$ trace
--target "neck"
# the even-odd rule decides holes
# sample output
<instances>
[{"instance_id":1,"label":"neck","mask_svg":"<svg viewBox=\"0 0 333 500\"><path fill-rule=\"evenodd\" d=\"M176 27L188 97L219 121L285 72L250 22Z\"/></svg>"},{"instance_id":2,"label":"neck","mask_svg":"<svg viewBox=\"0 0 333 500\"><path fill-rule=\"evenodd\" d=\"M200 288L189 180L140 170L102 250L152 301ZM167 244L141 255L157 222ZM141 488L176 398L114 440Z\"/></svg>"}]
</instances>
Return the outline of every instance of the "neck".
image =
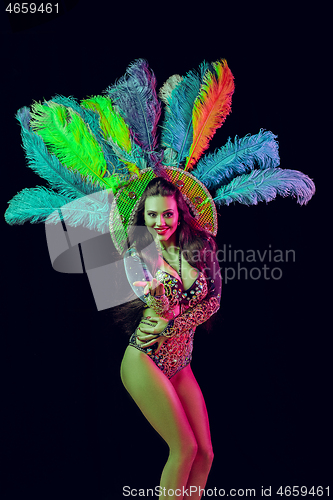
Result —
<instances>
[{"instance_id":1,"label":"neck","mask_svg":"<svg viewBox=\"0 0 333 500\"><path fill-rule=\"evenodd\" d=\"M171 253L175 253L178 248L177 244L176 237L171 237L166 241L160 242L160 244L162 251L166 251ZM174 236L173 234L172 236Z\"/></svg>"}]
</instances>

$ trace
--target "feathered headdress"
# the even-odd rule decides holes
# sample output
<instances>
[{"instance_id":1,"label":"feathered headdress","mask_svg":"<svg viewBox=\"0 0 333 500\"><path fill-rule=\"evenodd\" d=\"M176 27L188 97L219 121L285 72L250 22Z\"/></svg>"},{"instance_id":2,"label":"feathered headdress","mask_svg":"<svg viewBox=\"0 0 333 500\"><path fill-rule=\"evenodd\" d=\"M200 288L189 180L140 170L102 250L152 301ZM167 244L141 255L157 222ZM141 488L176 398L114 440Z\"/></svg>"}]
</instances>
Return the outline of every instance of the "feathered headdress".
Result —
<instances>
[{"instance_id":1,"label":"feathered headdress","mask_svg":"<svg viewBox=\"0 0 333 500\"><path fill-rule=\"evenodd\" d=\"M127 227L132 220L140 197L151 179L159 175L167 178L179 188L199 225L215 235L217 231L216 205L227 205L235 201L248 205L271 201L278 195L296 197L299 204L306 204L316 191L313 181L302 172L278 168L279 160L277 137L272 132L260 130L258 134L228 140L224 146L212 153L204 154L212 137L231 111L231 101L234 88L233 75L224 59L210 64L204 61L197 71L189 71L185 76L173 75L161 88L158 96L156 90L156 79L145 60L139 59L131 64L122 78L106 89L104 96L94 96L79 102L72 97L56 96L43 104L34 103L30 110L25 107L18 111L17 118L21 125L21 135L29 167L48 182L49 186L22 190L10 202L4 217L9 224L22 224L26 222L58 222L63 219L71 226L82 225L103 232L107 231L111 211L111 234L118 250L123 251ZM161 115L161 100L165 105L159 140L158 127ZM107 196L111 191L115 195L111 208Z\"/></svg>"}]
</instances>

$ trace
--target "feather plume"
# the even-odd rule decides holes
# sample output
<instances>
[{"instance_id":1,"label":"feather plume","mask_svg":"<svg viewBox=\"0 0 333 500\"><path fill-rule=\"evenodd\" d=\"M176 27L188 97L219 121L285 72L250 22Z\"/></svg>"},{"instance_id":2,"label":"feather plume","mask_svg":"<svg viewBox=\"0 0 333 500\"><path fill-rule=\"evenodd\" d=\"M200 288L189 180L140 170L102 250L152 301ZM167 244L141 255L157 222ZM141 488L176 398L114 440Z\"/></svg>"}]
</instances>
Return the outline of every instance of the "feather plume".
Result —
<instances>
[{"instance_id":1,"label":"feather plume","mask_svg":"<svg viewBox=\"0 0 333 500\"><path fill-rule=\"evenodd\" d=\"M108 194L106 190L103 190L96 193L71 201L60 208L62 218L68 225L73 227L82 226L103 233L109 233L109 220L111 207L108 198ZM48 223L56 223L56 215L54 211L45 222Z\"/></svg>"},{"instance_id":2,"label":"feather plume","mask_svg":"<svg viewBox=\"0 0 333 500\"><path fill-rule=\"evenodd\" d=\"M72 108L77 113L81 116L98 142L102 150L110 175L115 176L124 183L130 178L130 174L127 168L114 152L111 146L105 140L100 126L99 115L92 110L80 106L75 98L71 96L69 97L65 97L57 94L56 96L52 97L51 101L61 104L66 107Z\"/></svg>"},{"instance_id":3,"label":"feather plume","mask_svg":"<svg viewBox=\"0 0 333 500\"><path fill-rule=\"evenodd\" d=\"M175 88L183 79L184 78L177 74L173 74L175 75L170 76L167 80L162 86L159 91L158 96L164 103L167 107L172 94L172 93Z\"/></svg>"},{"instance_id":4,"label":"feather plume","mask_svg":"<svg viewBox=\"0 0 333 500\"><path fill-rule=\"evenodd\" d=\"M132 146L129 128L115 107L114 109L109 98L102 96L95 96L81 101L81 105L96 112L99 117L100 127L103 133L104 138L113 148L114 151L122 161L125 155L129 158L132 151ZM140 169L132 162L125 161L126 166L130 172L138 174ZM116 149L112 146L118 145Z\"/></svg>"},{"instance_id":5,"label":"feather plume","mask_svg":"<svg viewBox=\"0 0 333 500\"><path fill-rule=\"evenodd\" d=\"M211 65L205 61L201 64L198 72L193 70L189 71L174 88L171 94L168 98L168 104L165 113L165 117L162 126L161 145L166 148L170 148L177 152L178 156L178 162L177 166L179 167L181 162L185 160L189 153L193 138L193 131L192 116L194 103L199 93L204 77Z\"/></svg>"},{"instance_id":6,"label":"feather plume","mask_svg":"<svg viewBox=\"0 0 333 500\"><path fill-rule=\"evenodd\" d=\"M148 63L142 59L138 59L129 66L124 76L114 85L107 88L106 91L113 103L119 107L122 116L133 133L134 140L146 153L152 153L156 147L157 143L157 126L161 111L161 106L156 93L156 80L153 72L149 70ZM153 155L148 155L149 161L154 168Z\"/></svg>"},{"instance_id":7,"label":"feather plume","mask_svg":"<svg viewBox=\"0 0 333 500\"><path fill-rule=\"evenodd\" d=\"M164 152L163 153L163 164L167 166L173 166L177 167L178 164L177 155L176 151L171 148L165 148Z\"/></svg>"},{"instance_id":8,"label":"feather plume","mask_svg":"<svg viewBox=\"0 0 333 500\"><path fill-rule=\"evenodd\" d=\"M278 194L284 197L289 196L296 197L299 204L302 205L308 203L315 191L315 187L313 181L307 176L300 171L276 168L269 168L262 170L254 170L248 174L244 174L234 178L230 183L218 189L214 200L216 204L228 205L234 201L247 205L255 205L259 202L264 201L268 202L274 199Z\"/></svg>"},{"instance_id":9,"label":"feather plume","mask_svg":"<svg viewBox=\"0 0 333 500\"><path fill-rule=\"evenodd\" d=\"M25 189L20 192L9 202L9 206L5 214L5 219L8 224L22 224L26 222L37 223L43 222L55 224L63 220L70 226L82 226L105 233L109 231L109 222L110 206L107 191L102 191L74 200L62 195L56 193L43 187L38 187L30 189Z\"/></svg>"},{"instance_id":10,"label":"feather plume","mask_svg":"<svg viewBox=\"0 0 333 500\"><path fill-rule=\"evenodd\" d=\"M101 96L95 96L81 101L81 105L86 108L91 109L99 115L99 120L101 129L106 140L110 137L121 147L128 153L131 149L130 131L124 120L112 105L111 101L107 97Z\"/></svg>"},{"instance_id":11,"label":"feather plume","mask_svg":"<svg viewBox=\"0 0 333 500\"><path fill-rule=\"evenodd\" d=\"M80 173L83 177L88 176L103 189L111 188L115 191L120 181L115 176L111 177L106 177L107 172L106 163L101 148L82 118L73 109L65 107L56 103L49 101L46 106L35 102L32 108L30 126L37 134L41 136L50 153L55 154L60 161L68 167Z\"/></svg>"},{"instance_id":12,"label":"feather plume","mask_svg":"<svg viewBox=\"0 0 333 500\"><path fill-rule=\"evenodd\" d=\"M193 111L193 140L188 158L186 164L185 170L190 170L208 147L210 141L218 128L222 126L227 116L231 111L231 100L234 89L233 75L228 67L226 60L223 59L213 64L215 72L207 71L204 77L204 81L199 94L194 104Z\"/></svg>"},{"instance_id":13,"label":"feather plume","mask_svg":"<svg viewBox=\"0 0 333 500\"><path fill-rule=\"evenodd\" d=\"M278 166L280 162L278 150L278 144L275 139L278 137L271 132L261 130L257 135L247 135L240 139L236 136L233 144L229 137L227 144L214 153L208 154L201 158L192 173L192 174L208 188L228 183L234 177L246 173L257 165L262 169L267 168L274 168Z\"/></svg>"},{"instance_id":14,"label":"feather plume","mask_svg":"<svg viewBox=\"0 0 333 500\"><path fill-rule=\"evenodd\" d=\"M56 156L49 154L45 145L41 137L32 131L29 126L30 118L29 108L25 107L18 111L16 117L21 125L21 132L22 140L28 162L27 166L31 168L36 173L47 181L53 189L57 189L61 195L65 196L72 199L88 195L96 191L100 190L100 186L95 185L87 179L83 179L78 173L68 169L62 165Z\"/></svg>"},{"instance_id":15,"label":"feather plume","mask_svg":"<svg viewBox=\"0 0 333 500\"><path fill-rule=\"evenodd\" d=\"M55 211L56 211L71 201L72 199L54 192L43 187L35 187L37 188L25 189L15 195L9 203L9 207L5 213L5 219L8 224L22 224L28 221L32 223L46 222L47 218ZM61 221L59 211L54 214L55 222Z\"/></svg>"}]
</instances>

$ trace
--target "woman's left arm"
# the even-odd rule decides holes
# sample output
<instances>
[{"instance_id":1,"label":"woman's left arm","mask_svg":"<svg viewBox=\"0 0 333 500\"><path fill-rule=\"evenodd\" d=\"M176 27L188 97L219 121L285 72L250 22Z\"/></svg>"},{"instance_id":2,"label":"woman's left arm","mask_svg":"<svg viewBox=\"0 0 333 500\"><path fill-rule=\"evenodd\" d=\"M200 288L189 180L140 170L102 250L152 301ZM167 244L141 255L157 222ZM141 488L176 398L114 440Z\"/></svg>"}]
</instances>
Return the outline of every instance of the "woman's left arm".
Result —
<instances>
[{"instance_id":1,"label":"woman's left arm","mask_svg":"<svg viewBox=\"0 0 333 500\"><path fill-rule=\"evenodd\" d=\"M217 260L216 252L213 246L208 244L204 252L204 259L205 265L203 270L206 276L208 291L207 297L175 318L172 325L170 323L166 331L161 334L167 337L171 337L179 331L186 329L194 328L208 320L211 316L217 312L220 306L222 282L219 264Z\"/></svg>"}]
</instances>

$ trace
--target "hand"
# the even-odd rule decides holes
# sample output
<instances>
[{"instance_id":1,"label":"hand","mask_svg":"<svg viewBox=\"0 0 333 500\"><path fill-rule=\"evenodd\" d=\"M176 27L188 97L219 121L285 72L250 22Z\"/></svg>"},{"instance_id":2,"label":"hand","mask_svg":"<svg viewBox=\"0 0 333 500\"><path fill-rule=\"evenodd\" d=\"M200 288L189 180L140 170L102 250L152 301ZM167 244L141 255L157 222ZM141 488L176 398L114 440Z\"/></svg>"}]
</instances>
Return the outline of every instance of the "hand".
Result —
<instances>
[{"instance_id":1,"label":"hand","mask_svg":"<svg viewBox=\"0 0 333 500\"><path fill-rule=\"evenodd\" d=\"M136 281L132 284L135 286L140 286L145 287L144 289L144 293L146 296L149 292L152 296L160 295L164 295L164 285L154 278L153 277L152 281Z\"/></svg>"},{"instance_id":2,"label":"hand","mask_svg":"<svg viewBox=\"0 0 333 500\"><path fill-rule=\"evenodd\" d=\"M138 327L140 332L144 335L150 336L154 336L158 335L163 332L163 331L166 327L167 326L169 321L166 319L162 317L156 315L154 316L143 317L140 322L139 327Z\"/></svg>"},{"instance_id":3,"label":"hand","mask_svg":"<svg viewBox=\"0 0 333 500\"><path fill-rule=\"evenodd\" d=\"M138 328L137 338L137 342L140 346L144 348L149 347L157 343L158 345L155 354L159 354L158 353L162 345L166 338L158 335L167 327L168 321L158 316L153 316L155 317L142 318Z\"/></svg>"}]
</instances>

